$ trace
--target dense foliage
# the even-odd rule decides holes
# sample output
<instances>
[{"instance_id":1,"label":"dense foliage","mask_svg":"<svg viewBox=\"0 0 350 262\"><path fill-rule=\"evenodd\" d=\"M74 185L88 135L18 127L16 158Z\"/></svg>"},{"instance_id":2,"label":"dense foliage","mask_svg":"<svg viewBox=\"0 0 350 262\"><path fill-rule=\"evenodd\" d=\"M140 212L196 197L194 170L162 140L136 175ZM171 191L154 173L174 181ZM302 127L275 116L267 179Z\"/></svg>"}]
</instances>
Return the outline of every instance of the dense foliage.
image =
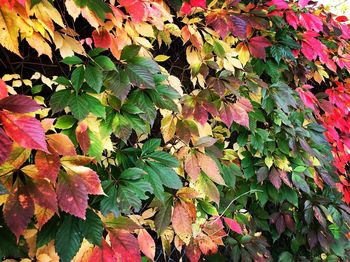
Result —
<instances>
[{"instance_id":1,"label":"dense foliage","mask_svg":"<svg viewBox=\"0 0 350 262\"><path fill-rule=\"evenodd\" d=\"M0 84L0 257L8 259L32 259L38 261L172 261L187 260L194 262L203 258L221 261L344 261L350 258L350 174L350 27L347 17L333 15L311 1L192 0L188 1L144 0L68 0L62 1L40 0L0 0L0 34L2 78Z\"/></svg>"}]
</instances>

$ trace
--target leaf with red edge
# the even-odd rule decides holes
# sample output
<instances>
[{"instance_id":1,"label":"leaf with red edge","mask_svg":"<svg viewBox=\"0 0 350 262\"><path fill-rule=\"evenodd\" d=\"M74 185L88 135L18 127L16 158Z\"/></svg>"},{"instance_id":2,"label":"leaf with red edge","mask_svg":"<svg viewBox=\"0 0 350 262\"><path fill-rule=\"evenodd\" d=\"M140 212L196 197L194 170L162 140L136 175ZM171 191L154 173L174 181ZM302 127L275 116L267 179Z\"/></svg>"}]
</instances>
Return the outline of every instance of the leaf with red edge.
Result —
<instances>
[{"instance_id":1,"label":"leaf with red edge","mask_svg":"<svg viewBox=\"0 0 350 262\"><path fill-rule=\"evenodd\" d=\"M37 167L38 171L38 178L42 178L42 179L46 178L48 179L53 183L55 183L61 166L59 155L55 153L48 154L44 152L40 151L37 151L35 157L35 166Z\"/></svg>"},{"instance_id":2,"label":"leaf with red edge","mask_svg":"<svg viewBox=\"0 0 350 262\"><path fill-rule=\"evenodd\" d=\"M58 179L58 182L56 190L58 202L59 207L64 211L73 215L80 218L85 219L86 211L88 204L88 194L83 179L79 176L73 176L63 172L60 172Z\"/></svg>"},{"instance_id":3,"label":"leaf with red edge","mask_svg":"<svg viewBox=\"0 0 350 262\"><path fill-rule=\"evenodd\" d=\"M109 33L106 29L102 29L98 31L96 30L95 29L92 33L92 37L95 45L95 47L100 48L104 48L108 49L110 47L111 43L111 37Z\"/></svg>"},{"instance_id":4,"label":"leaf with red edge","mask_svg":"<svg viewBox=\"0 0 350 262\"><path fill-rule=\"evenodd\" d=\"M0 165L2 165L7 159L10 155L12 147L12 142L6 134L2 128L0 128Z\"/></svg>"},{"instance_id":5,"label":"leaf with red edge","mask_svg":"<svg viewBox=\"0 0 350 262\"><path fill-rule=\"evenodd\" d=\"M213 181L221 185L225 185L225 181L224 180L220 174L220 171L215 161L210 157L202 153L198 152L196 154L198 161L198 163L203 172Z\"/></svg>"},{"instance_id":6,"label":"leaf with red edge","mask_svg":"<svg viewBox=\"0 0 350 262\"><path fill-rule=\"evenodd\" d=\"M36 111L40 109L41 108L39 104L37 104L34 100L27 96L23 95L11 95L0 100L0 109L4 109L15 113L27 113Z\"/></svg>"},{"instance_id":7,"label":"leaf with red edge","mask_svg":"<svg viewBox=\"0 0 350 262\"><path fill-rule=\"evenodd\" d=\"M25 186L19 183L17 188L9 195L3 209L3 213L4 219L10 230L14 233L16 237L18 242L20 236L27 227L31 219L34 214L34 203Z\"/></svg>"},{"instance_id":8,"label":"leaf with red edge","mask_svg":"<svg viewBox=\"0 0 350 262\"><path fill-rule=\"evenodd\" d=\"M229 227L230 229L239 234L242 234L242 230L241 227L238 222L237 222L233 219L225 217L223 217L223 218L225 222Z\"/></svg>"},{"instance_id":9,"label":"leaf with red edge","mask_svg":"<svg viewBox=\"0 0 350 262\"><path fill-rule=\"evenodd\" d=\"M187 156L185 162L185 170L190 177L195 181L197 180L200 173L200 167L198 161L198 160L195 154L191 154Z\"/></svg>"},{"instance_id":10,"label":"leaf with red edge","mask_svg":"<svg viewBox=\"0 0 350 262\"><path fill-rule=\"evenodd\" d=\"M208 236L200 232L196 239L196 242L198 242L199 247L201 251L204 255L216 254L218 250L218 245Z\"/></svg>"},{"instance_id":11,"label":"leaf with red edge","mask_svg":"<svg viewBox=\"0 0 350 262\"><path fill-rule=\"evenodd\" d=\"M308 89L308 86L310 85L304 85L303 88L297 88L296 90L299 94L299 95L305 106L312 109L312 110L316 110L315 105L317 105L318 101L316 97L309 91L304 89Z\"/></svg>"},{"instance_id":12,"label":"leaf with red edge","mask_svg":"<svg viewBox=\"0 0 350 262\"><path fill-rule=\"evenodd\" d=\"M154 240L150 234L144 229L141 229L139 232L138 237L137 239L141 250L143 254L153 261L155 256L156 248Z\"/></svg>"},{"instance_id":13,"label":"leaf with red edge","mask_svg":"<svg viewBox=\"0 0 350 262\"><path fill-rule=\"evenodd\" d=\"M53 150L55 152L60 155L67 156L73 156L77 155L74 144L72 142L67 135L61 134L54 134L50 135L47 135L47 141L49 145Z\"/></svg>"},{"instance_id":14,"label":"leaf with red edge","mask_svg":"<svg viewBox=\"0 0 350 262\"><path fill-rule=\"evenodd\" d=\"M134 262L141 261L141 258L139 245L137 239L129 232L125 230L121 230L115 229L109 232L109 234L111 242L112 249L117 259L117 261L128 262Z\"/></svg>"},{"instance_id":15,"label":"leaf with red edge","mask_svg":"<svg viewBox=\"0 0 350 262\"><path fill-rule=\"evenodd\" d=\"M0 78L0 99L2 99L8 96L8 91L6 83Z\"/></svg>"},{"instance_id":16,"label":"leaf with red edge","mask_svg":"<svg viewBox=\"0 0 350 262\"><path fill-rule=\"evenodd\" d=\"M50 209L51 210L55 212L57 212L58 208L57 199L56 193L52 185L47 180L43 179L34 179L28 186L28 190L30 193L34 202L44 208Z\"/></svg>"},{"instance_id":17,"label":"leaf with red edge","mask_svg":"<svg viewBox=\"0 0 350 262\"><path fill-rule=\"evenodd\" d=\"M179 202L176 202L173 210L172 219L172 225L175 232L179 237L179 238L187 244L190 242L192 235L192 219L190 214L185 205L183 205L181 201L177 201Z\"/></svg>"},{"instance_id":18,"label":"leaf with red edge","mask_svg":"<svg viewBox=\"0 0 350 262\"><path fill-rule=\"evenodd\" d=\"M80 122L77 127L75 132L76 136L78 142L80 147L84 154L87 154L89 150L90 146L90 138L88 132L88 127L86 123L84 122Z\"/></svg>"},{"instance_id":19,"label":"leaf with red edge","mask_svg":"<svg viewBox=\"0 0 350 262\"><path fill-rule=\"evenodd\" d=\"M185 251L186 256L190 261L191 262L198 262L201 256L201 251L198 246L192 243L187 246L186 247L186 253Z\"/></svg>"},{"instance_id":20,"label":"leaf with red edge","mask_svg":"<svg viewBox=\"0 0 350 262\"><path fill-rule=\"evenodd\" d=\"M102 238L102 247L95 246L90 257L88 261L91 262L101 261L106 262L115 262L116 260L112 249L109 245L105 240L106 239Z\"/></svg>"},{"instance_id":21,"label":"leaf with red edge","mask_svg":"<svg viewBox=\"0 0 350 262\"><path fill-rule=\"evenodd\" d=\"M255 36L257 37L252 37L249 41L249 45L248 45L251 55L257 58L260 58L265 60L266 56L266 52L265 48L271 46L271 44L269 40L262 36Z\"/></svg>"},{"instance_id":22,"label":"leaf with red edge","mask_svg":"<svg viewBox=\"0 0 350 262\"><path fill-rule=\"evenodd\" d=\"M32 117L23 115L11 114L7 112L3 111L0 114L0 119L7 134L11 138L21 146L25 148L36 149L48 152L46 143L44 130L41 125L40 121Z\"/></svg>"}]
</instances>

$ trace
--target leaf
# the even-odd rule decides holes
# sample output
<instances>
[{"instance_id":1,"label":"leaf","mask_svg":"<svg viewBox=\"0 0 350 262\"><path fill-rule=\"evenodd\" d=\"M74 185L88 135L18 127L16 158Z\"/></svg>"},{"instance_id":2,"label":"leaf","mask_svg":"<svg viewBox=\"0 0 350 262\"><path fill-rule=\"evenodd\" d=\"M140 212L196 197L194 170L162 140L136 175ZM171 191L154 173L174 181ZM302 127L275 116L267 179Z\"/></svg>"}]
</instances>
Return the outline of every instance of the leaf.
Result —
<instances>
[{"instance_id":1,"label":"leaf","mask_svg":"<svg viewBox=\"0 0 350 262\"><path fill-rule=\"evenodd\" d=\"M201 170L200 169L199 163L197 158L196 154L191 154L187 156L185 162L185 170L188 175L192 178L194 182L197 180Z\"/></svg>"},{"instance_id":2,"label":"leaf","mask_svg":"<svg viewBox=\"0 0 350 262\"><path fill-rule=\"evenodd\" d=\"M154 89L155 87L155 83L153 77L153 76L148 69L139 65L133 64L128 64L127 67L126 72L131 82L135 85L141 88L147 88Z\"/></svg>"},{"instance_id":3,"label":"leaf","mask_svg":"<svg viewBox=\"0 0 350 262\"><path fill-rule=\"evenodd\" d=\"M147 140L144 144L142 148L142 155L147 155L152 152L156 150L156 149L160 147L161 141L160 139L151 139Z\"/></svg>"},{"instance_id":4,"label":"leaf","mask_svg":"<svg viewBox=\"0 0 350 262\"><path fill-rule=\"evenodd\" d=\"M88 127L86 123L82 122L80 122L77 127L75 132L76 136L78 142L80 147L84 154L87 154L89 150L90 146L90 138L88 132Z\"/></svg>"},{"instance_id":5,"label":"leaf","mask_svg":"<svg viewBox=\"0 0 350 262\"><path fill-rule=\"evenodd\" d=\"M98 93L100 93L103 82L103 76L102 72L98 67L88 64L85 69L85 79L88 85Z\"/></svg>"},{"instance_id":6,"label":"leaf","mask_svg":"<svg viewBox=\"0 0 350 262\"><path fill-rule=\"evenodd\" d=\"M121 60L129 61L131 60L138 55L139 52L141 47L137 45L128 45L123 48L121 55Z\"/></svg>"},{"instance_id":7,"label":"leaf","mask_svg":"<svg viewBox=\"0 0 350 262\"><path fill-rule=\"evenodd\" d=\"M74 117L79 120L82 120L86 118L89 112L89 105L87 101L81 96L75 96L70 99L69 104L71 110Z\"/></svg>"},{"instance_id":8,"label":"leaf","mask_svg":"<svg viewBox=\"0 0 350 262\"><path fill-rule=\"evenodd\" d=\"M91 262L99 261L108 262L114 262L116 261L116 257L115 259L113 251L112 249L104 239L102 237L102 247L95 246L90 257L88 261Z\"/></svg>"},{"instance_id":9,"label":"leaf","mask_svg":"<svg viewBox=\"0 0 350 262\"><path fill-rule=\"evenodd\" d=\"M182 187L182 183L179 177L175 171L169 168L154 162L149 161L147 162L151 169L147 169L147 171L150 175L155 176L153 175L158 175L163 185L164 185L169 188L176 189L178 189Z\"/></svg>"},{"instance_id":10,"label":"leaf","mask_svg":"<svg viewBox=\"0 0 350 262\"><path fill-rule=\"evenodd\" d=\"M72 73L71 78L72 85L76 92L78 92L82 86L84 81L85 71L83 66L78 66L80 67L75 68Z\"/></svg>"},{"instance_id":11,"label":"leaf","mask_svg":"<svg viewBox=\"0 0 350 262\"><path fill-rule=\"evenodd\" d=\"M46 143L45 138L45 134L40 122L36 119L32 117L8 113L4 111L0 111L0 120L1 120L6 133L11 138L21 146L25 148L36 149L48 152Z\"/></svg>"},{"instance_id":12,"label":"leaf","mask_svg":"<svg viewBox=\"0 0 350 262\"><path fill-rule=\"evenodd\" d=\"M212 201L213 201L219 205L220 201L220 194L217 187L216 186L207 176L202 173L199 177L195 184L197 191L202 193L206 196Z\"/></svg>"},{"instance_id":13,"label":"leaf","mask_svg":"<svg viewBox=\"0 0 350 262\"><path fill-rule=\"evenodd\" d=\"M19 183L18 186L8 197L3 209L3 213L4 219L10 230L14 233L16 237L18 242L20 236L24 231L27 227L31 219L34 214L34 203L25 186Z\"/></svg>"},{"instance_id":14,"label":"leaf","mask_svg":"<svg viewBox=\"0 0 350 262\"><path fill-rule=\"evenodd\" d=\"M124 170L119 177L119 179L124 180L136 180L142 178L146 173L145 171L139 168L129 168L125 170Z\"/></svg>"},{"instance_id":15,"label":"leaf","mask_svg":"<svg viewBox=\"0 0 350 262\"><path fill-rule=\"evenodd\" d=\"M310 190L309 186L305 180L306 179L303 179L300 175L293 172L292 173L292 181L295 186L305 192L305 193L310 194Z\"/></svg>"},{"instance_id":16,"label":"leaf","mask_svg":"<svg viewBox=\"0 0 350 262\"><path fill-rule=\"evenodd\" d=\"M124 101L129 92L131 88L131 84L126 73L123 71L110 71L105 75L104 86L112 91L115 96Z\"/></svg>"},{"instance_id":17,"label":"leaf","mask_svg":"<svg viewBox=\"0 0 350 262\"><path fill-rule=\"evenodd\" d=\"M101 247L102 245L103 224L100 218L95 212L90 209L88 209L86 213L86 219L82 224L81 222L82 228L82 233L83 235L90 243Z\"/></svg>"},{"instance_id":18,"label":"leaf","mask_svg":"<svg viewBox=\"0 0 350 262\"><path fill-rule=\"evenodd\" d=\"M187 244L189 244L190 241L192 237L192 219L190 215L188 210L186 209L185 205L183 205L181 201L179 201L175 203L174 207L171 222L172 220L172 225L175 232L179 237L179 238Z\"/></svg>"},{"instance_id":19,"label":"leaf","mask_svg":"<svg viewBox=\"0 0 350 262\"><path fill-rule=\"evenodd\" d=\"M108 57L106 56L98 56L94 58L94 62L100 67L106 70L116 70L116 67L112 60Z\"/></svg>"},{"instance_id":20,"label":"leaf","mask_svg":"<svg viewBox=\"0 0 350 262\"><path fill-rule=\"evenodd\" d=\"M141 258L139 245L137 240L132 234L127 231L114 229L114 230L109 231L109 234L112 248L117 259L117 261L134 262L141 261Z\"/></svg>"},{"instance_id":21,"label":"leaf","mask_svg":"<svg viewBox=\"0 0 350 262\"><path fill-rule=\"evenodd\" d=\"M55 124L55 128L58 128L64 130L69 129L77 122L75 118L73 116L69 115L65 115L58 118Z\"/></svg>"},{"instance_id":22,"label":"leaf","mask_svg":"<svg viewBox=\"0 0 350 262\"><path fill-rule=\"evenodd\" d=\"M27 113L36 111L40 109L40 105L30 98L24 95L11 95L0 100L0 109L5 109L12 112L17 113Z\"/></svg>"},{"instance_id":23,"label":"leaf","mask_svg":"<svg viewBox=\"0 0 350 262\"><path fill-rule=\"evenodd\" d=\"M265 48L271 46L271 44L269 40L268 41L265 37L259 36L255 36L257 37L252 37L249 41L249 50L252 56L257 57L255 58L260 58L265 60L266 56L266 53Z\"/></svg>"},{"instance_id":24,"label":"leaf","mask_svg":"<svg viewBox=\"0 0 350 262\"><path fill-rule=\"evenodd\" d=\"M30 190L30 193L34 202L44 208L46 208L52 210L53 212L57 212L58 210L56 193L52 185L47 180L41 179L36 179L29 183L28 190Z\"/></svg>"},{"instance_id":25,"label":"leaf","mask_svg":"<svg viewBox=\"0 0 350 262\"><path fill-rule=\"evenodd\" d=\"M111 37L109 33L106 29L102 28L102 29L98 31L96 30L95 29L92 33L92 37L95 45L95 47L100 48L104 48L108 49L110 47L112 40L111 42Z\"/></svg>"},{"instance_id":26,"label":"leaf","mask_svg":"<svg viewBox=\"0 0 350 262\"><path fill-rule=\"evenodd\" d=\"M67 135L63 134L59 133L61 134L55 134L47 135L47 142L52 150L57 154L59 155L68 156L75 156L76 154L75 147L74 145Z\"/></svg>"},{"instance_id":27,"label":"leaf","mask_svg":"<svg viewBox=\"0 0 350 262\"><path fill-rule=\"evenodd\" d=\"M162 235L162 234L170 224L172 211L173 199L171 195L169 195L166 199L164 203L159 208L159 210L155 216L154 222L155 224L158 236Z\"/></svg>"},{"instance_id":28,"label":"leaf","mask_svg":"<svg viewBox=\"0 0 350 262\"><path fill-rule=\"evenodd\" d=\"M63 222L60 226L57 232L55 239L55 247L58 254L62 262L70 262L74 256L75 256L79 249L83 239L82 235L79 229L79 221L75 218L71 216L65 216Z\"/></svg>"},{"instance_id":29,"label":"leaf","mask_svg":"<svg viewBox=\"0 0 350 262\"><path fill-rule=\"evenodd\" d=\"M83 179L79 176L75 176L69 175L61 171L58 178L57 188L56 189L59 207L64 211L75 216L80 218L85 219L85 215L88 202L88 195L86 187Z\"/></svg>"},{"instance_id":30,"label":"leaf","mask_svg":"<svg viewBox=\"0 0 350 262\"><path fill-rule=\"evenodd\" d=\"M35 157L35 166L37 167L38 171L38 178L47 179L48 179L53 183L55 183L61 166L59 156L56 154L48 154L44 152L40 151L37 151Z\"/></svg>"},{"instance_id":31,"label":"leaf","mask_svg":"<svg viewBox=\"0 0 350 262\"><path fill-rule=\"evenodd\" d=\"M81 95L82 99L84 99L87 103L89 108L89 112L90 112L96 116L98 117L105 118L106 116L106 109L97 98L94 97L85 93Z\"/></svg>"},{"instance_id":32,"label":"leaf","mask_svg":"<svg viewBox=\"0 0 350 262\"><path fill-rule=\"evenodd\" d=\"M63 110L69 104L71 97L72 99L71 91L67 89L63 90L61 90L56 92L51 96L50 103L51 109L53 114Z\"/></svg>"},{"instance_id":33,"label":"leaf","mask_svg":"<svg viewBox=\"0 0 350 262\"><path fill-rule=\"evenodd\" d=\"M239 224L239 223L232 219L231 218L223 217L223 218L225 222L230 228L230 229L239 234L242 234L242 230Z\"/></svg>"},{"instance_id":34,"label":"leaf","mask_svg":"<svg viewBox=\"0 0 350 262\"><path fill-rule=\"evenodd\" d=\"M145 229L141 229L139 232L137 240L138 240L139 245L140 249L144 255L145 255L150 259L153 261L155 256L156 248L155 243L152 237Z\"/></svg>"},{"instance_id":35,"label":"leaf","mask_svg":"<svg viewBox=\"0 0 350 262\"><path fill-rule=\"evenodd\" d=\"M211 157L207 156L206 155L199 152L197 152L196 155L198 160L198 164L202 170L210 179L218 184L223 185L225 185L225 182L220 174L220 171L216 163Z\"/></svg>"},{"instance_id":36,"label":"leaf","mask_svg":"<svg viewBox=\"0 0 350 262\"><path fill-rule=\"evenodd\" d=\"M0 165L2 165L7 159L10 155L12 146L12 142L9 138L5 133L1 127L0 129Z\"/></svg>"},{"instance_id":37,"label":"leaf","mask_svg":"<svg viewBox=\"0 0 350 262\"><path fill-rule=\"evenodd\" d=\"M1 30L0 37L0 44L7 49L21 57L21 55L18 49L18 41L19 25L18 27L19 21L19 17L6 8L2 8L0 11L0 26Z\"/></svg>"},{"instance_id":38,"label":"leaf","mask_svg":"<svg viewBox=\"0 0 350 262\"><path fill-rule=\"evenodd\" d=\"M147 158L151 158L151 159L159 161L162 165L172 168L177 168L179 165L179 161L173 156L166 152L160 151L155 151L147 155Z\"/></svg>"},{"instance_id":39,"label":"leaf","mask_svg":"<svg viewBox=\"0 0 350 262\"><path fill-rule=\"evenodd\" d=\"M71 65L82 64L83 62L83 60L77 56L68 56L70 57L66 57L60 62L67 64L67 65Z\"/></svg>"},{"instance_id":40,"label":"leaf","mask_svg":"<svg viewBox=\"0 0 350 262\"><path fill-rule=\"evenodd\" d=\"M272 184L273 184L276 189L280 189L281 185L282 185L282 181L280 177L279 173L277 169L273 167L270 172L269 175L269 179Z\"/></svg>"}]
</instances>

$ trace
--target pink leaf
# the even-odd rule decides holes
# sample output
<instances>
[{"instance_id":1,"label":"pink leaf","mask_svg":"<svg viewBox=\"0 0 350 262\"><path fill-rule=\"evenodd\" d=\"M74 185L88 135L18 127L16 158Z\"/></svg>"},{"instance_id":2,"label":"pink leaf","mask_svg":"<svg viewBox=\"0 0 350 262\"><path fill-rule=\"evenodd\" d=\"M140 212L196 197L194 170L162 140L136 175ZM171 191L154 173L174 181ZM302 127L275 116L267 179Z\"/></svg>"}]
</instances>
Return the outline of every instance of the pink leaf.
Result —
<instances>
[{"instance_id":1,"label":"pink leaf","mask_svg":"<svg viewBox=\"0 0 350 262\"><path fill-rule=\"evenodd\" d=\"M0 100L0 109L5 109L12 112L17 113L25 113L37 111L39 108L40 110L40 105L38 104L32 99L27 96L23 95L11 95Z\"/></svg>"},{"instance_id":2,"label":"pink leaf","mask_svg":"<svg viewBox=\"0 0 350 262\"><path fill-rule=\"evenodd\" d=\"M99 31L95 30L92 33L92 37L94 41L95 46L98 48L109 48L111 44L111 37L108 31L104 29L103 29Z\"/></svg>"},{"instance_id":3,"label":"pink leaf","mask_svg":"<svg viewBox=\"0 0 350 262\"><path fill-rule=\"evenodd\" d=\"M223 217L223 218L225 222L229 227L230 229L239 234L242 234L242 230L239 224L239 223L232 219L231 218Z\"/></svg>"},{"instance_id":4,"label":"pink leaf","mask_svg":"<svg viewBox=\"0 0 350 262\"><path fill-rule=\"evenodd\" d=\"M9 138L5 133L1 127L0 130L0 165L2 165L6 160L9 156L11 152L12 145L12 141Z\"/></svg>"}]
</instances>

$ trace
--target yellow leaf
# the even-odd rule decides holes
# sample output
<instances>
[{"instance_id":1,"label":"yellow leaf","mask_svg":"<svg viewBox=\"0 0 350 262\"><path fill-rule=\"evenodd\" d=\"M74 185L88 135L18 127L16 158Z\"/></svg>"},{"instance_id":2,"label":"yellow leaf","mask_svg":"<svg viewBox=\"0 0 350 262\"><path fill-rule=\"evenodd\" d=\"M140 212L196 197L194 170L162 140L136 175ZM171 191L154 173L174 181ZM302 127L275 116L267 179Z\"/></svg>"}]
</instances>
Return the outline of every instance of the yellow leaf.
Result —
<instances>
[{"instance_id":1,"label":"yellow leaf","mask_svg":"<svg viewBox=\"0 0 350 262\"><path fill-rule=\"evenodd\" d=\"M17 41L19 29L18 20L19 19L17 15L15 15L6 8L8 7L3 6L0 10L0 44L7 49L21 57L22 57L20 53L19 54L18 43L18 39Z\"/></svg>"},{"instance_id":2,"label":"yellow leaf","mask_svg":"<svg viewBox=\"0 0 350 262\"><path fill-rule=\"evenodd\" d=\"M29 45L33 48L38 52L38 56L45 55L47 55L52 61L52 53L51 48L47 42L43 39L39 33L35 32L34 32L32 36L27 38L26 39Z\"/></svg>"},{"instance_id":3,"label":"yellow leaf","mask_svg":"<svg viewBox=\"0 0 350 262\"><path fill-rule=\"evenodd\" d=\"M135 23L134 26L136 31L141 35L145 37L155 38L153 27L149 24L144 22L141 23Z\"/></svg>"},{"instance_id":4,"label":"yellow leaf","mask_svg":"<svg viewBox=\"0 0 350 262\"><path fill-rule=\"evenodd\" d=\"M73 19L75 21L79 16L81 12L81 9L75 4L74 0L66 0L65 3L67 10L69 14Z\"/></svg>"},{"instance_id":5,"label":"yellow leaf","mask_svg":"<svg viewBox=\"0 0 350 262\"><path fill-rule=\"evenodd\" d=\"M243 65L244 66L245 66L247 62L248 62L250 58L250 54L247 46L243 43L239 43L236 48L236 50L238 53L238 58Z\"/></svg>"},{"instance_id":6,"label":"yellow leaf","mask_svg":"<svg viewBox=\"0 0 350 262\"><path fill-rule=\"evenodd\" d=\"M172 115L168 115L161 120L161 132L163 136L164 142L166 143L174 137L176 129L177 119Z\"/></svg>"},{"instance_id":7,"label":"yellow leaf","mask_svg":"<svg viewBox=\"0 0 350 262\"><path fill-rule=\"evenodd\" d=\"M163 55L159 55L155 57L154 60L158 62L163 62L169 59L171 57L169 56Z\"/></svg>"}]
</instances>

